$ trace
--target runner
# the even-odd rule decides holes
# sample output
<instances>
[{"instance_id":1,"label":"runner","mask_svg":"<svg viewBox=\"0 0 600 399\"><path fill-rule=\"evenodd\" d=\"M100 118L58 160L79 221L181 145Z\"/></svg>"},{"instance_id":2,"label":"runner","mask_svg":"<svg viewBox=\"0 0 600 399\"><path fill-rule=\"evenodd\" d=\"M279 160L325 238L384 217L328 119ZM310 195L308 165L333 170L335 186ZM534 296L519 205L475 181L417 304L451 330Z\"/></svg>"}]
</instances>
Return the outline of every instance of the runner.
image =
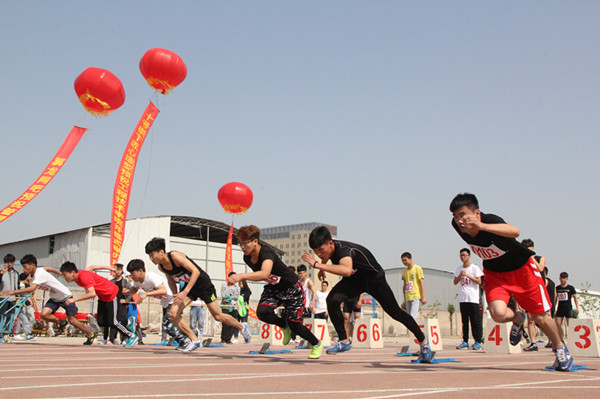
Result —
<instances>
[{"instance_id":1,"label":"runner","mask_svg":"<svg viewBox=\"0 0 600 399\"><path fill-rule=\"evenodd\" d=\"M191 352L200 347L202 343L182 317L183 311L193 300L202 299L216 322L224 323L240 330L246 343L250 342L251 336L247 325L241 323L229 315L223 314L216 300L216 291L209 276L192 260L184 254L176 251L166 252L166 244L164 239L156 237L149 241L144 248L152 262L158 266L160 271L164 273L167 278L168 284L172 292L177 292L177 286L178 282L184 282L184 286L175 296L169 312L169 319L187 336L191 339L193 344L185 348L183 352Z\"/></svg>"},{"instance_id":2,"label":"runner","mask_svg":"<svg viewBox=\"0 0 600 399\"><path fill-rule=\"evenodd\" d=\"M328 349L325 353L336 353L351 350L351 345L344 327L344 319L340 305L344 302L365 292L369 294L380 303L384 311L407 327L415 336L420 345L420 352L423 362L429 362L431 358L431 350L427 339L412 316L401 309L389 285L386 280L384 271L370 251L364 247L347 241L333 240L331 234L326 226L319 226L310 233L309 240L309 245L320 259L320 264L308 251L302 255L302 259L315 269L319 269L319 277L325 277L325 271L344 277L332 289L327 298L328 311L339 338L338 344ZM326 264L330 259L333 264Z\"/></svg>"},{"instance_id":3,"label":"runner","mask_svg":"<svg viewBox=\"0 0 600 399\"><path fill-rule=\"evenodd\" d=\"M28 254L21 259L21 263L24 272L32 276L32 281L30 286L19 290L9 291L2 291L2 295L26 294L34 292L38 288L49 292L49 298L43 306L40 316L45 321L54 323L59 329L59 335L66 326L67 322L57 318L54 314L61 306L65 310L67 319L69 323L83 332L87 338L83 345L91 345L97 337L87 326L76 319L76 315L79 311L74 303L67 304L66 301L72 297L71 291L53 276L49 274L48 269L58 274L60 273L52 268L37 268L37 260L34 255Z\"/></svg>"},{"instance_id":4,"label":"runner","mask_svg":"<svg viewBox=\"0 0 600 399\"><path fill-rule=\"evenodd\" d=\"M309 359L319 359L324 345L302 322L302 317L306 306L302 287L296 274L287 267L271 248L260 244L260 230L257 226L249 225L239 229L237 237L244 254L244 261L254 272L234 274L229 277L229 283L235 283L241 280L256 281L264 281L268 283L265 287L256 310L258 318L266 323L276 325L282 328L283 336L283 344L287 345L290 341L292 331L311 344L312 350ZM281 318L275 315L274 310L282 305Z\"/></svg>"},{"instance_id":5,"label":"runner","mask_svg":"<svg viewBox=\"0 0 600 399\"><path fill-rule=\"evenodd\" d=\"M86 290L86 294L76 298L70 298L65 301L66 306L72 304L78 301L82 301L98 297L98 322L99 326L104 326L115 327L128 338L123 346L128 347L134 346L138 341L138 337L130 332L127 328L120 323L117 318L117 299L118 287L107 279L91 271L99 266L92 266L88 269L84 270L78 270L76 265L71 262L66 262L60 267L60 272L68 283L74 282ZM95 335L90 344L95 340Z\"/></svg>"},{"instance_id":6,"label":"runner","mask_svg":"<svg viewBox=\"0 0 600 399\"><path fill-rule=\"evenodd\" d=\"M559 336L558 329L550 315L551 304L540 273L533 258L534 252L520 244L516 239L521 234L517 227L507 224L501 217L491 214L485 214L480 211L477 198L473 194L465 193L456 195L449 206L453 215L452 226L463 239L470 245L472 252L479 256L483 261L485 280L484 287L490 313L494 321L501 323L511 321L513 322L510 339L512 345L518 345L524 330L523 326L526 319L525 313L511 310L507 305L512 294L521 307L530 313L537 324L551 340L556 358L556 369L562 371L570 371L573 360L566 346Z\"/></svg>"}]
</instances>

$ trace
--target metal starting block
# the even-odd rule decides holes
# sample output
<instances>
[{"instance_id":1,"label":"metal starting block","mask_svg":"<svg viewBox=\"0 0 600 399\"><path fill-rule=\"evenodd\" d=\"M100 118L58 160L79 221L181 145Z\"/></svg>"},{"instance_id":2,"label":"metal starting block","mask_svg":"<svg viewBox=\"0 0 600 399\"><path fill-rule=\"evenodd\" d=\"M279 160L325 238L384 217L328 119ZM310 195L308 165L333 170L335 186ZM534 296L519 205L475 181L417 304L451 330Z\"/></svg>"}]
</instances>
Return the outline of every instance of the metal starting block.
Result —
<instances>
[{"instance_id":1,"label":"metal starting block","mask_svg":"<svg viewBox=\"0 0 600 399\"><path fill-rule=\"evenodd\" d=\"M259 351L249 351L249 354L272 354L287 353L291 353L291 350L274 350L276 351L269 350L270 344L268 343L263 344L263 345Z\"/></svg>"},{"instance_id":2,"label":"metal starting block","mask_svg":"<svg viewBox=\"0 0 600 399\"><path fill-rule=\"evenodd\" d=\"M311 349L310 345L307 341L303 340L301 340L299 344L294 348L297 349Z\"/></svg>"},{"instance_id":3,"label":"metal starting block","mask_svg":"<svg viewBox=\"0 0 600 399\"><path fill-rule=\"evenodd\" d=\"M431 352L431 357L429 361L425 361L423 360L421 355L419 355L419 358L415 360L411 360L411 363L416 363L433 364L449 362L455 362L455 358L448 358L436 359L436 352Z\"/></svg>"},{"instance_id":4,"label":"metal starting block","mask_svg":"<svg viewBox=\"0 0 600 399\"><path fill-rule=\"evenodd\" d=\"M586 365L579 365L573 364L569 370L557 370L557 366L556 365L550 366L548 366L544 369L547 371L558 371L569 372L573 372L584 369L588 369Z\"/></svg>"},{"instance_id":5,"label":"metal starting block","mask_svg":"<svg viewBox=\"0 0 600 399\"><path fill-rule=\"evenodd\" d=\"M206 338L202 343L202 347L222 347L225 345L221 344L212 344L212 339L210 338Z\"/></svg>"},{"instance_id":6,"label":"metal starting block","mask_svg":"<svg viewBox=\"0 0 600 399\"><path fill-rule=\"evenodd\" d=\"M401 352L397 353L396 356L417 356L420 354L416 353L409 352L409 346L407 345L408 346L404 346L401 348Z\"/></svg>"}]
</instances>

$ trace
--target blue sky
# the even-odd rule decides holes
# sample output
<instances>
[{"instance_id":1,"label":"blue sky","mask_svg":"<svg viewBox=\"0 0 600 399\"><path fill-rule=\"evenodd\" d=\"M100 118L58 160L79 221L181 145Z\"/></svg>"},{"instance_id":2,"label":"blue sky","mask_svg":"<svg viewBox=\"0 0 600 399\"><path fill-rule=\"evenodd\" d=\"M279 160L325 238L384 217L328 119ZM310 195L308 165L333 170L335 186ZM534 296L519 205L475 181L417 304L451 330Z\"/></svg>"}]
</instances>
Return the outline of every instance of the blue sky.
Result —
<instances>
[{"instance_id":1,"label":"blue sky","mask_svg":"<svg viewBox=\"0 0 600 399\"><path fill-rule=\"evenodd\" d=\"M253 223L261 227L316 221L338 225L340 238L367 245L385 267L399 267L401 252L410 251L419 265L453 271L458 264L458 250L464 245L450 226L449 202L457 192L475 192L483 211L496 213L521 229L522 238L533 238L539 253L546 256L552 277L566 270L577 287L587 280L600 290L594 255L600 198L597 180L600 118L600 59L598 51L600 3L591 1L225 1L27 2L7 1L2 4L3 23L0 27L0 108L3 150L2 208L22 193L42 171L74 123L89 129L61 172L35 200L0 225L0 242L4 243L108 222L114 181L122 152L136 123L153 93L138 71L139 60L148 48L165 47L179 54L188 66L188 78L170 94L156 98L160 112L139 159L129 210L129 218L166 214L194 216L230 222L217 201L217 190L228 181L242 181L254 190L254 204L247 214L234 218L237 226ZM73 80L90 65L111 70L125 84L126 104L107 118L95 119L83 110L73 90Z\"/></svg>"}]
</instances>

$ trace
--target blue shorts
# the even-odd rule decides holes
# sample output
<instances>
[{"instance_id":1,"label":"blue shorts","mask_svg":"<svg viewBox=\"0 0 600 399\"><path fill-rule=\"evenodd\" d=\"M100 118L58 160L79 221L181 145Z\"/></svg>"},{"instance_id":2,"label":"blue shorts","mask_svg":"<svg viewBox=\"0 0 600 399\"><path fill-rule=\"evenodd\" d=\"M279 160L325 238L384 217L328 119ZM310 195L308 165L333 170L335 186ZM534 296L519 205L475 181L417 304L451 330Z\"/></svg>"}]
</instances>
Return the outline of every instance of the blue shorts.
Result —
<instances>
[{"instance_id":1,"label":"blue shorts","mask_svg":"<svg viewBox=\"0 0 600 399\"><path fill-rule=\"evenodd\" d=\"M66 305L65 301L63 301L59 302L52 299L50 299L45 303L44 308L49 308L52 310L52 314L54 314L61 306L66 312L66 316L69 317L75 316L78 312L78 308L76 307L75 303L71 303L70 305Z\"/></svg>"}]
</instances>

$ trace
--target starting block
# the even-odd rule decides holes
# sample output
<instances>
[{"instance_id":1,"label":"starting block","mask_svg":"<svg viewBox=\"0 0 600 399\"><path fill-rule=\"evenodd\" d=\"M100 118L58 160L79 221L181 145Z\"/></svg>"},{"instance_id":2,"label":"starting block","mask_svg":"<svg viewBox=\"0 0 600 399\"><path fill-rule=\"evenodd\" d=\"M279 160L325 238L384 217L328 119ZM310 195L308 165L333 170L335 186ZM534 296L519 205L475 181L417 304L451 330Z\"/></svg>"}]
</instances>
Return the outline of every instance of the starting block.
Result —
<instances>
[{"instance_id":1,"label":"starting block","mask_svg":"<svg viewBox=\"0 0 600 399\"><path fill-rule=\"evenodd\" d=\"M577 365L573 364L569 370L566 372L572 372L584 369L588 369L586 365ZM555 365L552 366L548 366L544 369L547 371L558 371Z\"/></svg>"},{"instance_id":2,"label":"starting block","mask_svg":"<svg viewBox=\"0 0 600 399\"><path fill-rule=\"evenodd\" d=\"M483 346L485 351L489 353L515 354L522 352L520 345L512 346L510 343L510 332L512 323L497 323L490 319L486 322L485 335L485 341Z\"/></svg>"},{"instance_id":3,"label":"starting block","mask_svg":"<svg viewBox=\"0 0 600 399\"><path fill-rule=\"evenodd\" d=\"M419 354L417 353L409 352L409 347L408 345L401 347L401 352L397 353L396 356L418 356Z\"/></svg>"},{"instance_id":4,"label":"starting block","mask_svg":"<svg viewBox=\"0 0 600 399\"><path fill-rule=\"evenodd\" d=\"M571 319L568 327L569 349L572 352L573 356L594 357L600 357L600 320L594 319Z\"/></svg>"},{"instance_id":5,"label":"starting block","mask_svg":"<svg viewBox=\"0 0 600 399\"><path fill-rule=\"evenodd\" d=\"M212 339L210 338L206 338L202 343L202 347L222 347L225 345L221 344L212 344Z\"/></svg>"},{"instance_id":6,"label":"starting block","mask_svg":"<svg viewBox=\"0 0 600 399\"><path fill-rule=\"evenodd\" d=\"M411 363L436 364L439 363L451 362L455 362L455 358L447 358L437 359L436 356L437 352L431 352L431 357L429 361L424 361L420 355L418 359L412 360L411 359Z\"/></svg>"},{"instance_id":7,"label":"starting block","mask_svg":"<svg viewBox=\"0 0 600 399\"><path fill-rule=\"evenodd\" d=\"M265 342L259 351L249 351L249 354L272 354L287 353L291 353L291 350L277 350L275 351L269 350L270 344Z\"/></svg>"}]
</instances>

